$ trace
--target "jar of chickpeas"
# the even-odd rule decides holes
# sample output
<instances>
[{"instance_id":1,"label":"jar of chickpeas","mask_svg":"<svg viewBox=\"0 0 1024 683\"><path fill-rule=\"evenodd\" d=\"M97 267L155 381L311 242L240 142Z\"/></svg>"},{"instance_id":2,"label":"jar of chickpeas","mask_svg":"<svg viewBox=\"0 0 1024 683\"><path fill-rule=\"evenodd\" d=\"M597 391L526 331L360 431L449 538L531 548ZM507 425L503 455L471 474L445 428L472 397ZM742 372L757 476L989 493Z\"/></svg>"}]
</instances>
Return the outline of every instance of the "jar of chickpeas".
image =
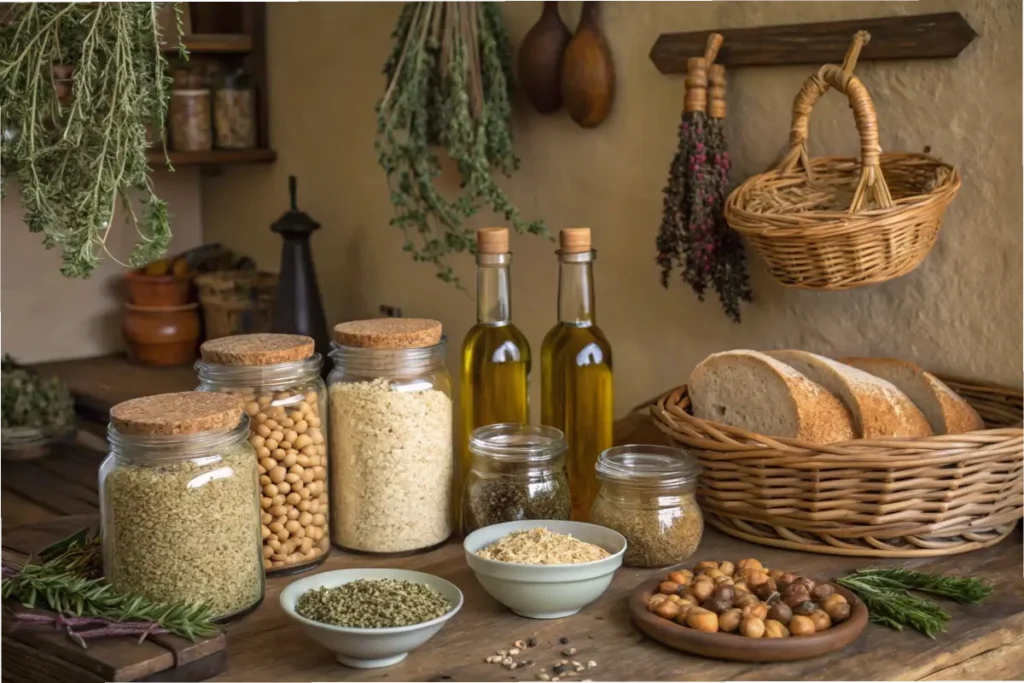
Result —
<instances>
[{"instance_id":1,"label":"jar of chickpeas","mask_svg":"<svg viewBox=\"0 0 1024 683\"><path fill-rule=\"evenodd\" d=\"M320 376L323 360L314 350L314 339L305 336L282 334L246 334L209 340L201 346L201 359L195 365L201 384L198 390L229 393L241 396L250 419L249 442L256 452L258 462L264 568L269 575L292 573L315 567L325 560L329 552L327 469L327 389Z\"/></svg>"}]
</instances>

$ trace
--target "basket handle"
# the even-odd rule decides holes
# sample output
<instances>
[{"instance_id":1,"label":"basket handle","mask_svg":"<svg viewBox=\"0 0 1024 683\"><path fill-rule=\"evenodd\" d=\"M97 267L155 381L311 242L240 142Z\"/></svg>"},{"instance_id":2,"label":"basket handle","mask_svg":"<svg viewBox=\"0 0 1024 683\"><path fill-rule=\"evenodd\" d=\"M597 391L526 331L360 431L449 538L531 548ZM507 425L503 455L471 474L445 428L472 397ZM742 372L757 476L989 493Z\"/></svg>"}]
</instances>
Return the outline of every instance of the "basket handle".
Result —
<instances>
[{"instance_id":1,"label":"basket handle","mask_svg":"<svg viewBox=\"0 0 1024 683\"><path fill-rule=\"evenodd\" d=\"M869 190L880 208L890 208L894 203L880 167L881 148L879 142L876 112L870 95L860 79L853 74L861 48L867 43L870 37L866 31L858 31L855 35L842 66L826 65L806 80L794 101L789 150L779 166L781 172L795 171L798 162L802 164L809 178L813 178L807 147L808 129L811 110L821 96L831 87L846 95L853 110L855 123L860 137L861 161L861 175L849 208L850 214L859 211Z\"/></svg>"}]
</instances>

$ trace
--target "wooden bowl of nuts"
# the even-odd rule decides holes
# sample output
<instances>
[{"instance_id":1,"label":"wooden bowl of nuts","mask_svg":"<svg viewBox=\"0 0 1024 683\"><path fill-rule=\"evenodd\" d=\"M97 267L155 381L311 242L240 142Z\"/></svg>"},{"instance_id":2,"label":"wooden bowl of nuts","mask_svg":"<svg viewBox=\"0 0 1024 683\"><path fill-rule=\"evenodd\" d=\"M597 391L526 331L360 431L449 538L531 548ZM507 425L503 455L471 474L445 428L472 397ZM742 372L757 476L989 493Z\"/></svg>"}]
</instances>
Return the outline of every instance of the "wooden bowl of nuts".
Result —
<instances>
[{"instance_id":1,"label":"wooden bowl of nuts","mask_svg":"<svg viewBox=\"0 0 1024 683\"><path fill-rule=\"evenodd\" d=\"M833 583L764 567L757 559L748 558L736 562L700 562L692 569L678 569L639 585L631 594L629 607L632 618L640 630L653 639L678 650L711 658L756 662L779 662L811 658L846 647L858 637L868 623L868 609L853 593Z\"/></svg>"}]
</instances>

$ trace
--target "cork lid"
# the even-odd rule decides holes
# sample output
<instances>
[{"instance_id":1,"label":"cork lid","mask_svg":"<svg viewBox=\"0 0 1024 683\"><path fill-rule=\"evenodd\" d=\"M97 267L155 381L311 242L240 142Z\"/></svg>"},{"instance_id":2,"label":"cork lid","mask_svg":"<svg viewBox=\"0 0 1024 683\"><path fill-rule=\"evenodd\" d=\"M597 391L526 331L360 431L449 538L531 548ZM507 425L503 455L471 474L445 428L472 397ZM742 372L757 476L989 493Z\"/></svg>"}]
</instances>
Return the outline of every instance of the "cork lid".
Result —
<instances>
[{"instance_id":1,"label":"cork lid","mask_svg":"<svg viewBox=\"0 0 1024 683\"><path fill-rule=\"evenodd\" d=\"M591 251L591 232L589 228L565 228L560 231L559 238L561 251L565 253L582 253Z\"/></svg>"},{"instance_id":2,"label":"cork lid","mask_svg":"<svg viewBox=\"0 0 1024 683\"><path fill-rule=\"evenodd\" d=\"M504 254L509 252L509 232L507 228L497 227L477 229L477 252L481 254Z\"/></svg>"},{"instance_id":3,"label":"cork lid","mask_svg":"<svg viewBox=\"0 0 1024 683\"><path fill-rule=\"evenodd\" d=\"M440 322L428 319L400 318L381 318L340 323L334 327L335 340L341 345L354 347L386 349L406 349L432 346L440 342L442 335L442 326Z\"/></svg>"},{"instance_id":4,"label":"cork lid","mask_svg":"<svg viewBox=\"0 0 1024 683\"><path fill-rule=\"evenodd\" d=\"M260 333L237 335L215 339L204 342L199 349L204 362L232 366L261 366L305 360L314 354L314 340L308 336L285 334Z\"/></svg>"},{"instance_id":5,"label":"cork lid","mask_svg":"<svg viewBox=\"0 0 1024 683\"><path fill-rule=\"evenodd\" d=\"M143 435L159 435L192 434L238 425L243 415L244 404L240 397L228 394L207 392L181 392L155 395L129 400L115 405L110 411L111 424L122 434Z\"/></svg>"}]
</instances>

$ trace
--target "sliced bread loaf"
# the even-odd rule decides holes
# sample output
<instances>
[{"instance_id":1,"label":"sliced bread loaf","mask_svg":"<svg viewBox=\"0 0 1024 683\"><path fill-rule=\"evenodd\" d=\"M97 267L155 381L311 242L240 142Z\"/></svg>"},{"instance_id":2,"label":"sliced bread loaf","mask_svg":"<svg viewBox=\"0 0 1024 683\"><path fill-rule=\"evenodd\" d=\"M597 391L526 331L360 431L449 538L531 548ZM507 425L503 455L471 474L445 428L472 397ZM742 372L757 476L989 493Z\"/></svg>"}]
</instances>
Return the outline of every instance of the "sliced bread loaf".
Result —
<instances>
[{"instance_id":1,"label":"sliced bread loaf","mask_svg":"<svg viewBox=\"0 0 1024 683\"><path fill-rule=\"evenodd\" d=\"M835 396L791 368L759 352L746 350L739 350L713 354L699 364L690 375L688 386L694 416L769 436L794 438L817 444L823 444L849 440L854 436L850 413Z\"/></svg>"},{"instance_id":2,"label":"sliced bread loaf","mask_svg":"<svg viewBox=\"0 0 1024 683\"><path fill-rule=\"evenodd\" d=\"M809 379L819 384L839 398L851 412L857 436L861 438L914 437L930 436L932 430L926 418L910 399L890 382L834 360L810 352L795 350L778 350L765 352L771 357L788 365Z\"/></svg>"},{"instance_id":3,"label":"sliced bread loaf","mask_svg":"<svg viewBox=\"0 0 1024 683\"><path fill-rule=\"evenodd\" d=\"M976 411L962 398L935 376L910 362L892 358L842 358L842 362L888 381L909 397L924 414L936 434L955 434L984 429L984 423Z\"/></svg>"}]
</instances>

